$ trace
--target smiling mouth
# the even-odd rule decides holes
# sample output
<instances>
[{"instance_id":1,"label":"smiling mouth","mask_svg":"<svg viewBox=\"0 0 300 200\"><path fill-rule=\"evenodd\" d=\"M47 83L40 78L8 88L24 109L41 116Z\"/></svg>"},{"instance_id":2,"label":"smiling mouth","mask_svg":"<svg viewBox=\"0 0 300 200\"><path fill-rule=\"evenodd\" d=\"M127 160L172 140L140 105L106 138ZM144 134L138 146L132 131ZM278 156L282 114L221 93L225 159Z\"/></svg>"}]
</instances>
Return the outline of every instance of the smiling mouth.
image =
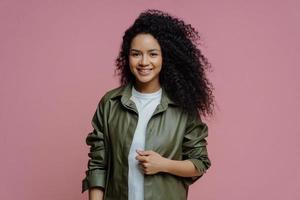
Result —
<instances>
[{"instance_id":1,"label":"smiling mouth","mask_svg":"<svg viewBox=\"0 0 300 200\"><path fill-rule=\"evenodd\" d=\"M152 69L137 69L139 74L141 75L145 75L143 76L148 75L151 73Z\"/></svg>"}]
</instances>

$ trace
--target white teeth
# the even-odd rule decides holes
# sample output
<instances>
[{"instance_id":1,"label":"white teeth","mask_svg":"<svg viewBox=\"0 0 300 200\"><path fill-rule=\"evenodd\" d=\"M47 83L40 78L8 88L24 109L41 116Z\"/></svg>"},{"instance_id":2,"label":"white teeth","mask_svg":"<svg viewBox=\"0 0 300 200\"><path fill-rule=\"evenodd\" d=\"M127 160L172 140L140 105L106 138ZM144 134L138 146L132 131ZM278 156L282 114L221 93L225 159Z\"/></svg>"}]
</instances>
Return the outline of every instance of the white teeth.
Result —
<instances>
[{"instance_id":1,"label":"white teeth","mask_svg":"<svg viewBox=\"0 0 300 200\"><path fill-rule=\"evenodd\" d=\"M151 73L152 69L138 69L139 73L142 75L147 75Z\"/></svg>"}]
</instances>

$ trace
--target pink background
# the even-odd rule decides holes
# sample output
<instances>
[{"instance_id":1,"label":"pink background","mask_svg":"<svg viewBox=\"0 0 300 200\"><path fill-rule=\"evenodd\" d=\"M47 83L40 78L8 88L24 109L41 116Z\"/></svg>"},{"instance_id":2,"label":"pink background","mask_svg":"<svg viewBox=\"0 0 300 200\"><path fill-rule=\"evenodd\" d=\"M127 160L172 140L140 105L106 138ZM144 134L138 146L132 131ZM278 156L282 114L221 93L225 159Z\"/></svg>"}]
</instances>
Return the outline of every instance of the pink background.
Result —
<instances>
[{"instance_id":1,"label":"pink background","mask_svg":"<svg viewBox=\"0 0 300 200\"><path fill-rule=\"evenodd\" d=\"M205 120L209 125L208 147L212 165L207 174L190 188L189 200L251 200L255 199L290 200L300 199L300 152L299 148L300 132L299 124L300 84L299 77L300 29L299 1L294 0L279 1L275 0L231 1L178 1L163 0L101 1L89 0L32 1L1 0L0 5L0 95L1 99L0 116L0 159L0 199L25 199L62 200L87 199L87 193L81 194L81 183L87 163L88 148L84 142L86 135L91 129L91 117L101 96L108 90L118 85L118 79L114 74L114 61L119 50L123 33L143 9L150 8L158 8L180 17L197 28L201 33L203 40L203 50L215 69L209 76L216 88L215 94L218 105L215 117Z\"/></svg>"}]
</instances>

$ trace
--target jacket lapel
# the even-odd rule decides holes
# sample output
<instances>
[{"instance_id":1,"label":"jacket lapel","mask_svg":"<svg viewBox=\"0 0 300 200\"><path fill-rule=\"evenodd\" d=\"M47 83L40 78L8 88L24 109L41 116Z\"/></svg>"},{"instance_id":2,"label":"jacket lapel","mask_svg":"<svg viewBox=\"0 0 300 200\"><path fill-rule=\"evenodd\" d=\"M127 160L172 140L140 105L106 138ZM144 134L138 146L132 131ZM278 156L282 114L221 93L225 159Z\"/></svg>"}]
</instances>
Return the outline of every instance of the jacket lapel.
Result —
<instances>
[{"instance_id":1,"label":"jacket lapel","mask_svg":"<svg viewBox=\"0 0 300 200\"><path fill-rule=\"evenodd\" d=\"M134 103L130 98L132 93L132 86L133 86L132 82L129 82L128 84L124 86L119 95L121 96L121 102L123 106L129 109L134 111L134 112L138 113L137 109ZM166 110L169 104L175 105L177 106L179 105L172 100L171 100L166 92L165 88L162 85L162 95L160 103L157 107L153 114L154 115L158 113L162 112Z\"/></svg>"}]
</instances>

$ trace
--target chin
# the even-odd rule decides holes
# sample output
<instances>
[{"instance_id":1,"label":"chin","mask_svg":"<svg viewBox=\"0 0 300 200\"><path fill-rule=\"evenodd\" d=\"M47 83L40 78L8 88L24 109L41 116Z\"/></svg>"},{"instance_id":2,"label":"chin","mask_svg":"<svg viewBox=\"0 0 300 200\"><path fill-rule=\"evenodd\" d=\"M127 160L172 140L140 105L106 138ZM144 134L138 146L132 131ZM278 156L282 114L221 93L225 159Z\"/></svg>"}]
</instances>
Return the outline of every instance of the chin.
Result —
<instances>
[{"instance_id":1,"label":"chin","mask_svg":"<svg viewBox=\"0 0 300 200\"><path fill-rule=\"evenodd\" d=\"M145 84L150 83L152 79L136 79L137 82Z\"/></svg>"},{"instance_id":2,"label":"chin","mask_svg":"<svg viewBox=\"0 0 300 200\"><path fill-rule=\"evenodd\" d=\"M151 81L153 78L153 76L149 75L151 76L142 76L136 73L137 74L134 74L136 80L139 82L145 83Z\"/></svg>"}]
</instances>

